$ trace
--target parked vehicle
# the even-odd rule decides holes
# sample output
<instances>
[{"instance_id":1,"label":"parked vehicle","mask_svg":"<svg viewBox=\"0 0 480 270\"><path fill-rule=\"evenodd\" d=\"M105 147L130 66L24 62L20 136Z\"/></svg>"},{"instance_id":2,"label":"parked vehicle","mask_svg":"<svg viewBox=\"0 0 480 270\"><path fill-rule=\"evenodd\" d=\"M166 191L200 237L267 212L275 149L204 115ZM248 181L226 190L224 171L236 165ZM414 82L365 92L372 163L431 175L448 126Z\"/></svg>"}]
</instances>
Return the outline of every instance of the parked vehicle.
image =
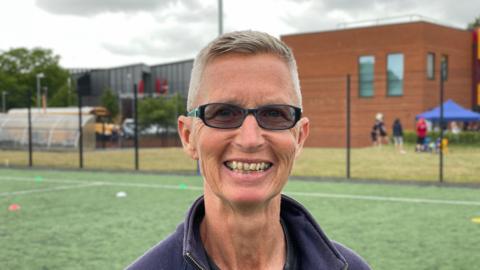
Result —
<instances>
[{"instance_id":1,"label":"parked vehicle","mask_svg":"<svg viewBox=\"0 0 480 270\"><path fill-rule=\"evenodd\" d=\"M175 127L170 127L166 128L162 126L154 124L144 128L139 128L138 132L139 132L140 135L160 135L168 133L170 134L174 134L177 132ZM121 129L122 130L122 134L124 138L129 139L134 137L135 128L135 124L134 119L130 118L126 118L123 122Z\"/></svg>"}]
</instances>

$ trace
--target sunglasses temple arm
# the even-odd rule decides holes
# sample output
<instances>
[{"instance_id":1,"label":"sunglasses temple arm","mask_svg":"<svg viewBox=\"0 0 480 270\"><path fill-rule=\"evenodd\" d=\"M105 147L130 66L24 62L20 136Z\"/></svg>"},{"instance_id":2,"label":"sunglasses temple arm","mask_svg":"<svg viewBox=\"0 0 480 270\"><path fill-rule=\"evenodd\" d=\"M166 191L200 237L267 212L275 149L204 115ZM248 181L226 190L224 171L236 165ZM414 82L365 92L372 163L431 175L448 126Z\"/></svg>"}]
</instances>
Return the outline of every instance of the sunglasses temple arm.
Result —
<instances>
[{"instance_id":1,"label":"sunglasses temple arm","mask_svg":"<svg viewBox=\"0 0 480 270\"><path fill-rule=\"evenodd\" d=\"M200 113L199 114L199 109L197 108L189 112L187 111L186 115L188 116L195 117L199 117Z\"/></svg>"}]
</instances>

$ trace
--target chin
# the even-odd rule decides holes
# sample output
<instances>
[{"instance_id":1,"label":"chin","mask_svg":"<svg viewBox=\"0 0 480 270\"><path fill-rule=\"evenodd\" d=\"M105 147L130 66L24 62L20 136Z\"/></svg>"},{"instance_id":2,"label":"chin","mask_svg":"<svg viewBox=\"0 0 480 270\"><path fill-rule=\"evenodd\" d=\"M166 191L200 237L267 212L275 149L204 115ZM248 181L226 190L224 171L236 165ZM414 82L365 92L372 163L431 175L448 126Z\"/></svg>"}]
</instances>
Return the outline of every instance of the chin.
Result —
<instances>
[{"instance_id":1,"label":"chin","mask_svg":"<svg viewBox=\"0 0 480 270\"><path fill-rule=\"evenodd\" d=\"M253 206L259 206L265 204L281 193L274 194L262 192L257 190L242 189L238 189L234 190L230 196L227 196L226 200L235 205L240 205L252 207Z\"/></svg>"}]
</instances>

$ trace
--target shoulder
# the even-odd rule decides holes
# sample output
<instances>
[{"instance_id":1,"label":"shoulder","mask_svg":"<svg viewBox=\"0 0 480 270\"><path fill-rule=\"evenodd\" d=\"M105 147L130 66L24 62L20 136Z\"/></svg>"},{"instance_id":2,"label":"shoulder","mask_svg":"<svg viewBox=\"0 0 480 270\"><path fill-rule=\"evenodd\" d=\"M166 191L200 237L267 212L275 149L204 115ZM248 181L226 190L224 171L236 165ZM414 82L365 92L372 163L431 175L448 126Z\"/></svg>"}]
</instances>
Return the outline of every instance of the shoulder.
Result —
<instances>
[{"instance_id":1,"label":"shoulder","mask_svg":"<svg viewBox=\"0 0 480 270\"><path fill-rule=\"evenodd\" d=\"M180 269L180 267L183 263L182 247L183 233L183 224L180 224L175 232L159 243L150 249L125 269L128 270L161 270Z\"/></svg>"},{"instance_id":2,"label":"shoulder","mask_svg":"<svg viewBox=\"0 0 480 270\"><path fill-rule=\"evenodd\" d=\"M371 270L371 269L367 262L355 252L349 248L335 241L332 241L335 247L338 251L345 259L349 265L348 269L351 270Z\"/></svg>"}]
</instances>

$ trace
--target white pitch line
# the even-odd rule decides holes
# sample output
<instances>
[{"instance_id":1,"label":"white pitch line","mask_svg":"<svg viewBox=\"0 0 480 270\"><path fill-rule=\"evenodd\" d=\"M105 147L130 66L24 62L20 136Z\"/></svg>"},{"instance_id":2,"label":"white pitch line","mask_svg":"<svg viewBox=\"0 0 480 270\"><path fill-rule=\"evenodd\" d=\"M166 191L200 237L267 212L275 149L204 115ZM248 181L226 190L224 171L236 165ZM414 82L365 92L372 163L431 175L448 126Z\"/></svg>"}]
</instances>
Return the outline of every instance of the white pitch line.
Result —
<instances>
[{"instance_id":1,"label":"white pitch line","mask_svg":"<svg viewBox=\"0 0 480 270\"><path fill-rule=\"evenodd\" d=\"M96 181L92 183L95 183L104 185L115 186L135 187L146 188L174 189L197 190L203 190L203 187L193 186L168 185L162 184L133 183L110 182L106 181ZM90 181L72 180L66 179L62 180L54 179L47 179L37 180L33 178L23 177L6 177L0 176L0 180L7 181L35 182L58 183L66 184L73 183L83 184L86 183L91 183Z\"/></svg>"},{"instance_id":2,"label":"white pitch line","mask_svg":"<svg viewBox=\"0 0 480 270\"><path fill-rule=\"evenodd\" d=\"M438 200L434 199L412 198L395 197L373 196L361 195L339 194L318 193L296 192L288 192L285 194L290 195L302 196L315 197L334 198L347 199L360 200L381 201L402 202L411 203L440 204L457 205L480 206L480 201L472 201L450 200Z\"/></svg>"},{"instance_id":3,"label":"white pitch line","mask_svg":"<svg viewBox=\"0 0 480 270\"><path fill-rule=\"evenodd\" d=\"M50 188L38 189L34 189L18 191L0 193L0 197L13 196L30 194L35 193L42 193L47 192L64 190L73 189L83 188L96 186L100 186L103 184L99 183L90 183L86 184L80 185L75 185L59 186Z\"/></svg>"},{"instance_id":4,"label":"white pitch line","mask_svg":"<svg viewBox=\"0 0 480 270\"><path fill-rule=\"evenodd\" d=\"M480 201L447 200L428 199L420 198L392 197L363 195L341 194L306 192L287 192L286 190L285 194L290 195L297 196L316 197L359 200L376 201L405 202L403 203L433 204L456 205L480 206ZM203 187L195 186L186 186L184 187L176 185L151 184L143 183L130 183L108 182L102 181L90 182L78 180L70 180L42 179L41 182L64 183L93 183L89 185L101 185L116 186L133 187L148 188L193 190L203 190ZM13 181L37 181L33 178L13 177L4 177L0 176L0 180Z\"/></svg>"},{"instance_id":5,"label":"white pitch line","mask_svg":"<svg viewBox=\"0 0 480 270\"><path fill-rule=\"evenodd\" d=\"M0 176L0 180L9 181L14 181L31 182L36 181L41 182L58 183L62 183L67 184L76 183L81 184L86 183L86 181L76 180L64 180L48 179L44 179L42 178L38 180L33 177L14 177L6 176L8 177L2 176Z\"/></svg>"},{"instance_id":6,"label":"white pitch line","mask_svg":"<svg viewBox=\"0 0 480 270\"><path fill-rule=\"evenodd\" d=\"M171 185L155 184L135 183L127 183L107 182L98 182L104 185L116 186L137 187L153 188L168 189L175 189L196 190L203 190L203 187L195 186L189 186Z\"/></svg>"}]
</instances>

